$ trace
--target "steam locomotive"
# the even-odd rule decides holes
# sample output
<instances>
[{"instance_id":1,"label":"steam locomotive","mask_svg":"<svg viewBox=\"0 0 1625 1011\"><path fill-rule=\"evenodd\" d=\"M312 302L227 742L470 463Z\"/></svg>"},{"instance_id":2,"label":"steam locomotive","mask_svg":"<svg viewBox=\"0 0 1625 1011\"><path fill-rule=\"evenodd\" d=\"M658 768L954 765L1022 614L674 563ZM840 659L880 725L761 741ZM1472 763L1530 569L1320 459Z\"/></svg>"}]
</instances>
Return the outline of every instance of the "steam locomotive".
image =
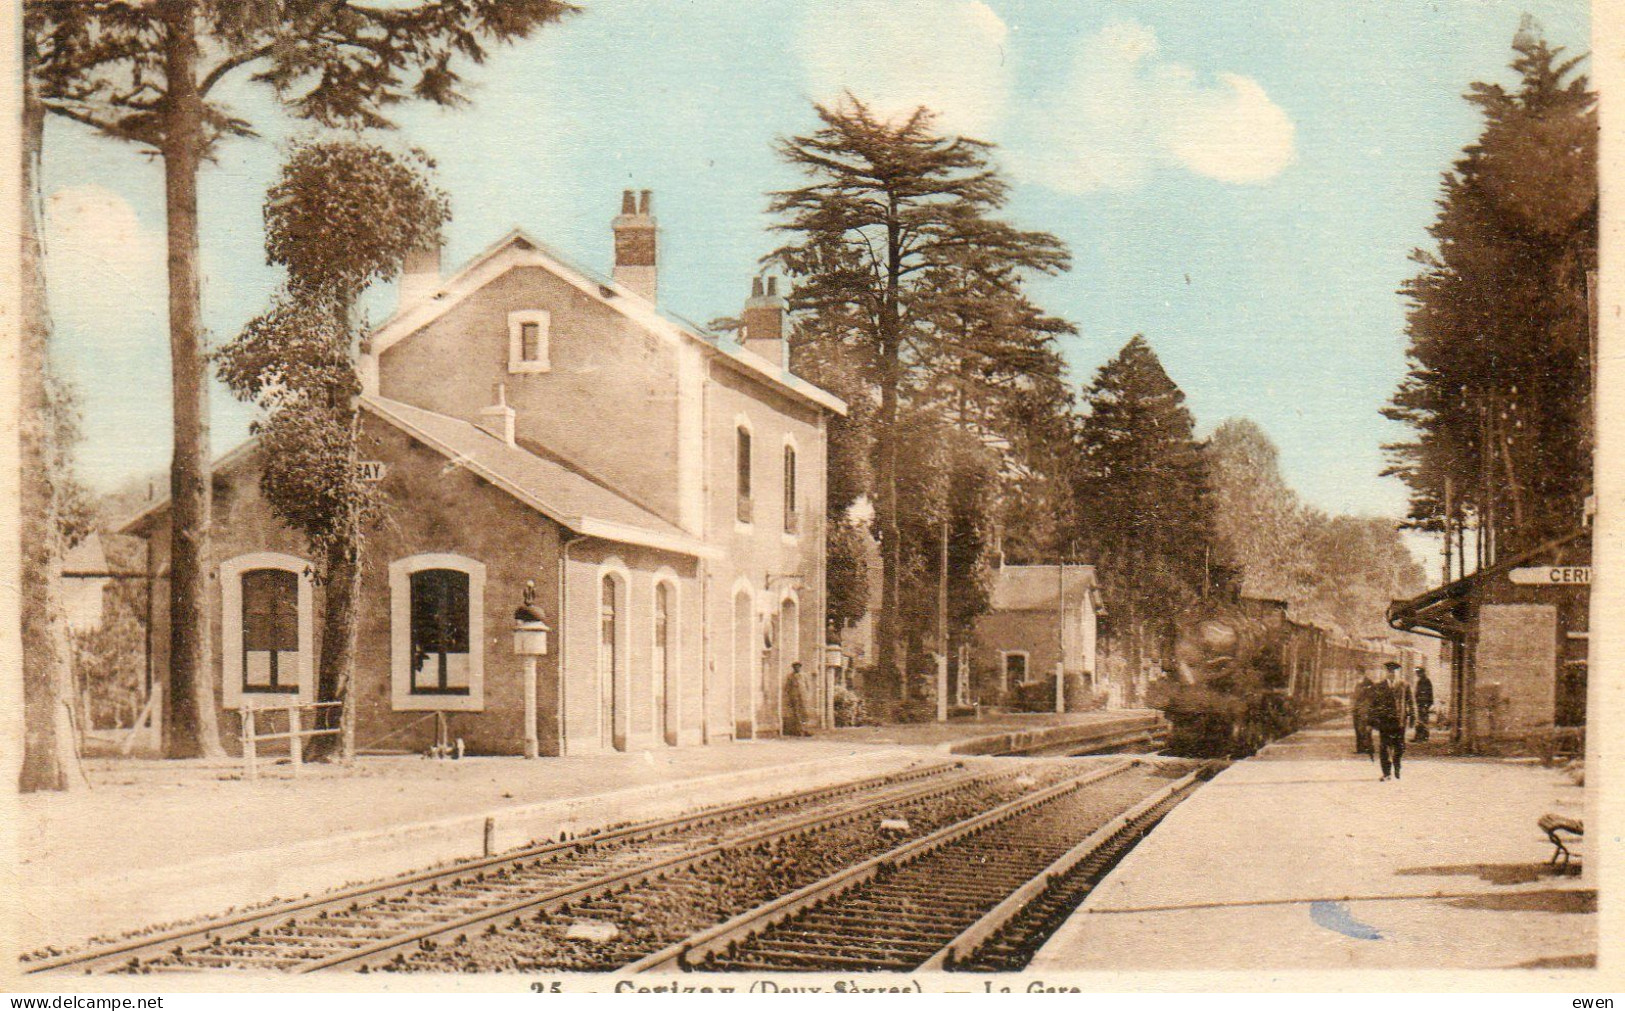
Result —
<instances>
[{"instance_id":1,"label":"steam locomotive","mask_svg":"<svg viewBox=\"0 0 1625 1011\"><path fill-rule=\"evenodd\" d=\"M1276 737L1285 736L1321 714L1332 695L1348 695L1364 670L1379 670L1389 658L1405 663L1401 648L1367 646L1323 627L1290 619L1285 602L1243 597L1204 603L1176 623L1171 675L1152 684L1150 704L1163 711L1170 724L1169 752L1196 757L1246 757Z\"/></svg>"}]
</instances>

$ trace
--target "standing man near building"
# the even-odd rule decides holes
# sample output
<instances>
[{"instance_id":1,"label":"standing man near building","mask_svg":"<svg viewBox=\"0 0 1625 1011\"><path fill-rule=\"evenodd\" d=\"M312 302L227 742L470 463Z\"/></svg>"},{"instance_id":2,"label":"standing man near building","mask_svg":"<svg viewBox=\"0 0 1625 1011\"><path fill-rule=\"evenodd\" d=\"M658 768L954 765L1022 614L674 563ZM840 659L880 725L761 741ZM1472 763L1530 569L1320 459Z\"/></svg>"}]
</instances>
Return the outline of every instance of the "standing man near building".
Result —
<instances>
[{"instance_id":1,"label":"standing man near building","mask_svg":"<svg viewBox=\"0 0 1625 1011\"><path fill-rule=\"evenodd\" d=\"M1415 709L1411 690L1400 675L1401 665L1395 661L1389 661L1385 666L1387 679L1374 687L1371 693L1371 725L1379 734L1378 754L1383 781L1400 778L1401 765L1404 749L1404 735L1406 727L1414 720Z\"/></svg>"},{"instance_id":2,"label":"standing man near building","mask_svg":"<svg viewBox=\"0 0 1625 1011\"><path fill-rule=\"evenodd\" d=\"M1429 740L1428 724L1430 712L1434 702L1434 694L1432 685L1424 667L1417 667L1414 691L1416 715L1416 727L1414 740L1419 742Z\"/></svg>"},{"instance_id":3,"label":"standing man near building","mask_svg":"<svg viewBox=\"0 0 1625 1011\"><path fill-rule=\"evenodd\" d=\"M1371 710L1372 694L1378 683L1373 678L1370 672L1365 671L1354 693L1352 712L1357 754L1374 755L1371 739Z\"/></svg>"}]
</instances>

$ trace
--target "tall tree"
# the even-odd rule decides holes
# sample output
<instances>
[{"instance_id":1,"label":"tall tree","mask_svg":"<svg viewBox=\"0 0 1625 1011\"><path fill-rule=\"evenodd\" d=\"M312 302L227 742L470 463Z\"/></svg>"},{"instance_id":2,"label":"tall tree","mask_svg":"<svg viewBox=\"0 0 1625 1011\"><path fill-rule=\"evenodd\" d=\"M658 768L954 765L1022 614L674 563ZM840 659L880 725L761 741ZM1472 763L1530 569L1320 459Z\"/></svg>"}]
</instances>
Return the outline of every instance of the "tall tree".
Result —
<instances>
[{"instance_id":1,"label":"tall tree","mask_svg":"<svg viewBox=\"0 0 1625 1011\"><path fill-rule=\"evenodd\" d=\"M360 417L355 398L363 391L354 358L363 338L355 303L372 283L396 278L408 252L438 245L450 211L447 198L428 181L434 164L418 151L401 157L376 144L341 138L296 146L267 195L265 207L268 259L287 269L287 281L274 306L216 354L224 381L239 397L258 402L268 413L253 425L261 444L262 490L276 516L303 535L321 562L317 575L325 587L322 646L318 668L317 701L341 704L318 710L316 729L342 731L313 739L309 754L315 760L340 750L347 760L354 752L354 708L348 696L354 673L365 526L378 506L376 489L361 473L359 450Z\"/></svg>"},{"instance_id":2,"label":"tall tree","mask_svg":"<svg viewBox=\"0 0 1625 1011\"><path fill-rule=\"evenodd\" d=\"M1484 131L1444 176L1438 216L1429 230L1437 248L1411 254L1421 271L1400 289L1407 302L1410 370L1383 413L1412 427L1415 440L1389 446L1391 467L1411 488L1411 526L1438 531L1470 514L1477 525L1480 565L1548 538L1579 523L1583 499L1591 491L1590 397L1591 348L1587 274L1596 267L1597 222L1596 103L1585 76L1574 71L1582 58L1562 59L1527 19L1514 41L1516 88L1475 81L1465 98L1483 114Z\"/></svg>"},{"instance_id":3,"label":"tall tree","mask_svg":"<svg viewBox=\"0 0 1625 1011\"><path fill-rule=\"evenodd\" d=\"M1260 426L1246 418L1230 418L1218 426L1206 442L1205 451L1214 516L1217 561L1241 574L1244 594L1299 603L1306 599L1315 575L1308 559L1308 515L1297 495L1281 475L1278 448Z\"/></svg>"},{"instance_id":4,"label":"tall tree","mask_svg":"<svg viewBox=\"0 0 1625 1011\"><path fill-rule=\"evenodd\" d=\"M19 353L19 511L22 557L19 583L24 733L18 788L23 792L71 789L81 778L72 710L74 698L70 642L64 614L61 568L63 554L74 535L75 508L83 503L68 466L76 428L68 394L52 372L50 350L51 331L41 241L39 177L45 110L34 81L23 81L19 220L21 279ZM25 56L33 52L33 33L24 32Z\"/></svg>"},{"instance_id":5,"label":"tall tree","mask_svg":"<svg viewBox=\"0 0 1625 1011\"><path fill-rule=\"evenodd\" d=\"M1020 230L994 216L1005 204L1007 187L990 160L990 144L936 133L933 114L922 108L899 120L886 120L850 95L838 106L815 105L819 130L780 142L780 155L810 179L806 186L773 194L770 209L791 241L766 257L797 280L791 307L818 320L809 332L848 349L873 400L874 496L883 570L881 604L876 623L878 668L903 686L897 655L903 552L899 494L899 421L907 399L946 340L941 326L945 296L934 282L947 267L1020 275L1061 271L1069 265L1066 248L1047 233Z\"/></svg>"},{"instance_id":6,"label":"tall tree","mask_svg":"<svg viewBox=\"0 0 1625 1011\"><path fill-rule=\"evenodd\" d=\"M1081 535L1100 571L1131 672L1138 677L1149 652L1162 649L1172 632L1172 620L1207 591L1214 544L1211 500L1208 495L1205 463L1183 392L1172 381L1144 337L1136 335L1112 360L1103 365L1083 395L1086 413L1079 426L1080 473L1075 496L1083 526Z\"/></svg>"},{"instance_id":7,"label":"tall tree","mask_svg":"<svg viewBox=\"0 0 1625 1011\"><path fill-rule=\"evenodd\" d=\"M1305 505L1281 475L1278 448L1255 422L1235 417L1218 426L1205 445L1218 560L1241 574L1244 594L1287 601L1298 618L1336 626L1354 635L1386 633L1385 610L1392 600L1412 596L1423 588L1422 570L1401 539L1396 523L1389 518L1331 515Z\"/></svg>"},{"instance_id":8,"label":"tall tree","mask_svg":"<svg viewBox=\"0 0 1625 1011\"><path fill-rule=\"evenodd\" d=\"M210 525L210 476L207 397L198 265L198 174L224 138L253 136L253 128L216 98L222 84L242 74L269 87L289 114L328 126L389 127L386 109L411 98L448 106L464 101L454 60L483 61L491 43L512 43L577 9L561 0L442 0L385 4L355 0L154 0L26 0L33 61L28 69L44 110L160 157L165 175L174 440L171 473L170 678L164 729L167 755L221 754L209 655L207 601Z\"/></svg>"}]
</instances>

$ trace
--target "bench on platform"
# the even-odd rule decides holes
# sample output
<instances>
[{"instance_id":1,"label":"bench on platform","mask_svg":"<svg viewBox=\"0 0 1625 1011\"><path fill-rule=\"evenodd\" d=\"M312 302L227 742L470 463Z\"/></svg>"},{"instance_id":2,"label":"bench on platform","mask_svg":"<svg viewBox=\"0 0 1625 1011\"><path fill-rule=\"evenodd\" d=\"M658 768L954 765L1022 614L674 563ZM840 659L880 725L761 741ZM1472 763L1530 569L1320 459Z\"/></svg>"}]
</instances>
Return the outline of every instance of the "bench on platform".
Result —
<instances>
[{"instance_id":1,"label":"bench on platform","mask_svg":"<svg viewBox=\"0 0 1625 1011\"><path fill-rule=\"evenodd\" d=\"M1576 839L1584 836L1583 821L1549 813L1542 816L1537 823L1540 829L1545 832L1555 848L1549 864L1556 866L1561 858L1563 867L1568 867L1572 854L1570 849L1558 833L1566 832Z\"/></svg>"}]
</instances>

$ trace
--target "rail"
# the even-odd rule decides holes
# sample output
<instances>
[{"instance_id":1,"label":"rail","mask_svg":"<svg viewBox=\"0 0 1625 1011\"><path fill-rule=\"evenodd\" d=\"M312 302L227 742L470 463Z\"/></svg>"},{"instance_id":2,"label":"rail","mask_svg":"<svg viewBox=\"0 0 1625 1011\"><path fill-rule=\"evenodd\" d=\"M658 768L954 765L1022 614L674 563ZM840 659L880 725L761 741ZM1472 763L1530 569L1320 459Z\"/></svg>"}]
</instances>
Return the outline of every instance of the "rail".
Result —
<instances>
[{"instance_id":1,"label":"rail","mask_svg":"<svg viewBox=\"0 0 1625 1011\"><path fill-rule=\"evenodd\" d=\"M1017 799L907 843L749 911L626 966L625 972L665 971L692 968L698 960L719 952L806 909L869 881L883 871L920 859L941 847L1087 785L1128 770L1134 761L1123 760Z\"/></svg>"},{"instance_id":2,"label":"rail","mask_svg":"<svg viewBox=\"0 0 1625 1011\"><path fill-rule=\"evenodd\" d=\"M893 773L801 791L719 805L666 818L526 847L504 855L488 857L259 909L240 912L182 927L25 963L24 971L30 974L70 970L93 972L137 968L145 961L186 953L187 947L224 938L262 934L293 922L384 901L447 882L477 878L487 872L541 858L558 857L581 847L654 838L678 830L702 828L753 814L769 814L785 808L893 786L924 783L924 787L909 792L923 795L977 777L947 775L964 767L954 762L935 761ZM897 794L888 794L859 809L898 802Z\"/></svg>"}]
</instances>

